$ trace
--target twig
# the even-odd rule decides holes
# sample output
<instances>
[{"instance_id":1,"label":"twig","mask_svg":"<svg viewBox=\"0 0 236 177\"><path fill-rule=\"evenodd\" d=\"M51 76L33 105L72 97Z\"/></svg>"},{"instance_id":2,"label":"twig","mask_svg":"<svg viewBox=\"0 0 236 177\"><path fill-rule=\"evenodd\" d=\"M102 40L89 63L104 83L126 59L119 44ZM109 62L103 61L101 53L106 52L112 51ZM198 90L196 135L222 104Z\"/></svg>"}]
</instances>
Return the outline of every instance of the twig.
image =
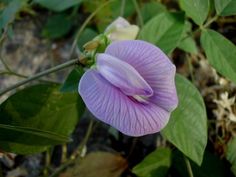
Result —
<instances>
[{"instance_id":1,"label":"twig","mask_svg":"<svg viewBox=\"0 0 236 177\"><path fill-rule=\"evenodd\" d=\"M34 80L36 80L44 76L57 71L64 69L73 65L77 63L78 61L78 59L74 59L69 61L54 67L39 73L33 76L19 82L5 89L0 92L0 96L1 96L6 93L25 84Z\"/></svg>"}]
</instances>

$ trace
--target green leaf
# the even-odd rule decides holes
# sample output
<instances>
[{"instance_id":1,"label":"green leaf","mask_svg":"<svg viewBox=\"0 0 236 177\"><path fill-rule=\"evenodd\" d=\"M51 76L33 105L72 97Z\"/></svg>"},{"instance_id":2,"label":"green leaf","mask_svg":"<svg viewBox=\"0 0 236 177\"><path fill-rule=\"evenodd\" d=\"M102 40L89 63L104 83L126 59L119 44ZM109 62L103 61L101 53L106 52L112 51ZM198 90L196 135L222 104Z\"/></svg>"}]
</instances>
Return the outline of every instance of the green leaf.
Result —
<instances>
[{"instance_id":1,"label":"green leaf","mask_svg":"<svg viewBox=\"0 0 236 177\"><path fill-rule=\"evenodd\" d=\"M227 176L227 165L217 156L211 153L206 151L204 154L204 156L203 161L201 166L199 166L190 160L191 167L193 172L193 176L198 177L223 177ZM182 177L189 177L189 174L187 170L185 159L187 157L184 157L182 153L176 150L172 152L173 157L172 161L173 167Z\"/></svg>"},{"instance_id":2,"label":"green leaf","mask_svg":"<svg viewBox=\"0 0 236 177\"><path fill-rule=\"evenodd\" d=\"M83 45L88 42L92 40L92 39L98 35L98 33L92 29L90 28L86 28L82 33L79 38L78 41L78 43L77 44L80 50L83 50Z\"/></svg>"},{"instance_id":3,"label":"green leaf","mask_svg":"<svg viewBox=\"0 0 236 177\"><path fill-rule=\"evenodd\" d=\"M147 22L142 29L141 29L139 38L146 41L150 42L156 45L162 49L167 54L174 50L177 46L182 36L182 35L184 28L184 17L182 13L172 13L164 12L166 13L161 13L157 15Z\"/></svg>"},{"instance_id":4,"label":"green leaf","mask_svg":"<svg viewBox=\"0 0 236 177\"><path fill-rule=\"evenodd\" d=\"M0 19L0 32L1 30L1 29L5 28L7 25L13 21L15 17L17 12L19 12L22 7L26 4L27 0L15 0L11 1L8 5L3 11L1 14Z\"/></svg>"},{"instance_id":5,"label":"green leaf","mask_svg":"<svg viewBox=\"0 0 236 177\"><path fill-rule=\"evenodd\" d=\"M84 73L84 72L83 68L79 67L77 67L73 69L68 76L64 83L60 89L61 92L73 92L78 93L78 87L79 81L82 76Z\"/></svg>"},{"instance_id":6,"label":"green leaf","mask_svg":"<svg viewBox=\"0 0 236 177\"><path fill-rule=\"evenodd\" d=\"M216 70L218 72L235 83L236 83L236 46L230 41L222 35L215 31L211 30L204 30L202 31L201 40L201 44L205 51L207 58L209 62Z\"/></svg>"},{"instance_id":7,"label":"green leaf","mask_svg":"<svg viewBox=\"0 0 236 177\"><path fill-rule=\"evenodd\" d=\"M0 107L0 147L4 150L10 150L16 153L21 153L23 150L16 147L28 148L28 153L40 151L51 145L60 144L68 141L68 139L84 110L84 105L82 100L78 94L67 93L63 94L58 91L59 85L41 84L29 87L22 90L9 97ZM31 151L30 147L34 148Z\"/></svg>"},{"instance_id":8,"label":"green leaf","mask_svg":"<svg viewBox=\"0 0 236 177\"><path fill-rule=\"evenodd\" d=\"M71 7L79 4L82 0L34 0L34 2L39 4L44 7L54 11L61 12L59 11L63 11Z\"/></svg>"},{"instance_id":9,"label":"green leaf","mask_svg":"<svg viewBox=\"0 0 236 177\"><path fill-rule=\"evenodd\" d=\"M162 4L158 2L148 2L150 3L145 3L141 9L141 14L143 18L143 20L145 23L153 17L158 14L166 11L166 7Z\"/></svg>"},{"instance_id":10,"label":"green leaf","mask_svg":"<svg viewBox=\"0 0 236 177\"><path fill-rule=\"evenodd\" d=\"M236 0L217 0L213 1L215 2L215 7L218 15L223 16L225 16L236 15Z\"/></svg>"},{"instance_id":11,"label":"green leaf","mask_svg":"<svg viewBox=\"0 0 236 177\"><path fill-rule=\"evenodd\" d=\"M226 152L227 159L232 165L231 170L234 174L236 177L236 137L235 137L228 143L227 148L227 154Z\"/></svg>"},{"instance_id":12,"label":"green leaf","mask_svg":"<svg viewBox=\"0 0 236 177\"><path fill-rule=\"evenodd\" d=\"M182 39L181 39L179 44L178 47L179 48L184 51L187 52L191 53L196 54L198 53L198 49L196 45L196 43L192 36L191 35L192 30L192 26L190 22L186 21L183 35Z\"/></svg>"},{"instance_id":13,"label":"green leaf","mask_svg":"<svg viewBox=\"0 0 236 177\"><path fill-rule=\"evenodd\" d=\"M206 111L203 99L201 95L195 86L181 75L176 75L176 81L177 91L179 99L179 104L177 108L171 115L169 122L162 132L162 134L182 152L191 159L199 165L202 163L203 156L204 152L207 142L207 122Z\"/></svg>"},{"instance_id":14,"label":"green leaf","mask_svg":"<svg viewBox=\"0 0 236 177\"><path fill-rule=\"evenodd\" d=\"M171 162L171 150L168 148L158 148L158 149L146 156L144 160L133 168L132 172L138 176L139 177L165 177L167 174L168 169L170 168Z\"/></svg>"},{"instance_id":15,"label":"green leaf","mask_svg":"<svg viewBox=\"0 0 236 177\"><path fill-rule=\"evenodd\" d=\"M206 19L208 15L209 9L209 0L179 0L179 1L181 7L186 13L188 17L192 18L195 23L199 25L202 25Z\"/></svg>"},{"instance_id":16,"label":"green leaf","mask_svg":"<svg viewBox=\"0 0 236 177\"><path fill-rule=\"evenodd\" d=\"M45 37L52 39L56 39L62 37L67 34L70 30L72 26L72 21L64 14L55 14L57 15L50 16L48 19L46 24L43 29L42 34Z\"/></svg>"}]
</instances>

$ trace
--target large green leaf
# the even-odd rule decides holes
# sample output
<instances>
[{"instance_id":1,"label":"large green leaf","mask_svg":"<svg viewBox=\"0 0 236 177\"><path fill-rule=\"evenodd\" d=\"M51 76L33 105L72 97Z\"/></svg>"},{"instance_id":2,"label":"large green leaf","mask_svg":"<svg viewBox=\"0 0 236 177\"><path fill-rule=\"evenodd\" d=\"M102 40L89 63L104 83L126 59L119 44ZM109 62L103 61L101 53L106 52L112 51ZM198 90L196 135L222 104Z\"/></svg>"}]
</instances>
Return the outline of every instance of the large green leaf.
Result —
<instances>
[{"instance_id":1,"label":"large green leaf","mask_svg":"<svg viewBox=\"0 0 236 177\"><path fill-rule=\"evenodd\" d=\"M157 15L147 22L142 29L141 29L139 38L143 40L145 40L154 44L161 48L165 53L169 53L174 49L176 48L179 42L183 32L184 28L184 17L182 13L171 13L165 12Z\"/></svg>"},{"instance_id":2,"label":"large green leaf","mask_svg":"<svg viewBox=\"0 0 236 177\"><path fill-rule=\"evenodd\" d=\"M235 137L228 143L227 148L227 158L230 162L232 165L231 169L235 176L236 176L236 137Z\"/></svg>"},{"instance_id":3,"label":"large green leaf","mask_svg":"<svg viewBox=\"0 0 236 177\"><path fill-rule=\"evenodd\" d=\"M20 11L21 8L26 4L27 0L15 0L11 1L8 5L3 11L0 15L0 32L1 30L1 29L5 27L5 26L13 21L17 12Z\"/></svg>"},{"instance_id":4,"label":"large green leaf","mask_svg":"<svg viewBox=\"0 0 236 177\"><path fill-rule=\"evenodd\" d=\"M58 85L41 84L26 88L9 97L0 107L0 148L7 151L11 151L17 153L22 153L22 150L25 146L29 149L25 153L35 152L43 150L48 146L62 143L68 141L69 137L78 121L81 114L83 113L84 105L81 99L77 93L69 93L63 94L58 91L59 87ZM34 148L31 151L30 147ZM37 150L37 146L39 146ZM23 148L19 149L19 147Z\"/></svg>"},{"instance_id":5,"label":"large green leaf","mask_svg":"<svg viewBox=\"0 0 236 177\"><path fill-rule=\"evenodd\" d=\"M42 32L43 36L52 39L56 39L62 37L67 34L70 30L72 26L72 21L64 14L55 14L57 15L50 16L47 21L47 22L44 27Z\"/></svg>"},{"instance_id":6,"label":"large green leaf","mask_svg":"<svg viewBox=\"0 0 236 177\"><path fill-rule=\"evenodd\" d=\"M215 3L215 7L218 15L223 16L236 15L236 0L216 0L214 1Z\"/></svg>"},{"instance_id":7,"label":"large green leaf","mask_svg":"<svg viewBox=\"0 0 236 177\"><path fill-rule=\"evenodd\" d=\"M187 16L188 16L193 19L194 22L199 25L202 25L206 19L209 11L209 0L179 0L180 5L182 9L186 12Z\"/></svg>"},{"instance_id":8,"label":"large green leaf","mask_svg":"<svg viewBox=\"0 0 236 177\"><path fill-rule=\"evenodd\" d=\"M79 81L82 76L84 73L84 71L82 67L77 67L73 69L68 76L66 80L60 89L61 92L78 92L78 87Z\"/></svg>"},{"instance_id":9,"label":"large green leaf","mask_svg":"<svg viewBox=\"0 0 236 177\"><path fill-rule=\"evenodd\" d=\"M176 74L176 81L177 91L179 99L179 104L177 108L171 115L169 122L162 132L163 135L181 151L187 156L199 165L201 164L203 157L204 152L207 142L207 120L205 107L203 99L201 95L194 85L182 76Z\"/></svg>"},{"instance_id":10,"label":"large green leaf","mask_svg":"<svg viewBox=\"0 0 236 177\"><path fill-rule=\"evenodd\" d=\"M170 166L171 162L171 150L168 148L160 148L151 153L140 163L133 168L132 172L136 174L139 177L165 177Z\"/></svg>"},{"instance_id":11,"label":"large green leaf","mask_svg":"<svg viewBox=\"0 0 236 177\"><path fill-rule=\"evenodd\" d=\"M41 5L42 5L42 6L54 11L62 11L67 9L80 3L83 0L35 0L33 1Z\"/></svg>"},{"instance_id":12,"label":"large green leaf","mask_svg":"<svg viewBox=\"0 0 236 177\"><path fill-rule=\"evenodd\" d=\"M222 35L215 31L211 30L204 30L202 31L201 40L201 44L205 51L207 58L209 62L219 73L236 83L236 46Z\"/></svg>"}]
</instances>

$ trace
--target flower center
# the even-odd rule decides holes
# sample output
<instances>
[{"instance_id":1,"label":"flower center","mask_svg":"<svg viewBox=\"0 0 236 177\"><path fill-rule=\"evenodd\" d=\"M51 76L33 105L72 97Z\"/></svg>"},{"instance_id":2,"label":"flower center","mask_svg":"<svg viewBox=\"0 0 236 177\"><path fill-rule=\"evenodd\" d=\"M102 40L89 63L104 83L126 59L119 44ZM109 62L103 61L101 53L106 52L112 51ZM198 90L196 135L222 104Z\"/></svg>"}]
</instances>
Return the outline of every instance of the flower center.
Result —
<instances>
[{"instance_id":1,"label":"flower center","mask_svg":"<svg viewBox=\"0 0 236 177\"><path fill-rule=\"evenodd\" d=\"M101 75L114 86L119 88L122 92L128 96L131 96L136 100L140 102L146 102L148 97L150 97L153 95L153 91L151 87L150 86L138 72L134 67L127 63L110 55L106 54L98 54L97 57L97 68Z\"/></svg>"}]
</instances>

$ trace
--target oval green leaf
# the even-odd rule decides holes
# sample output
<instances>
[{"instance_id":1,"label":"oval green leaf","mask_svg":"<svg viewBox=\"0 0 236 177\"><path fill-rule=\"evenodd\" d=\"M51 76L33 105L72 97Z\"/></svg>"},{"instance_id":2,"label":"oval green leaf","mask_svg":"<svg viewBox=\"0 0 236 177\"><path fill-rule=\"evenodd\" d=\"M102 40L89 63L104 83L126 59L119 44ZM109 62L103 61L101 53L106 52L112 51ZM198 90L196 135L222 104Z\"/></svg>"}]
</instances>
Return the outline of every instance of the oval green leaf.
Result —
<instances>
[{"instance_id":1,"label":"oval green leaf","mask_svg":"<svg viewBox=\"0 0 236 177\"><path fill-rule=\"evenodd\" d=\"M209 0L180 0L179 3L180 3L180 7L185 11L187 16L191 18L196 24L201 25L203 24L206 19L208 15L209 9Z\"/></svg>"},{"instance_id":2,"label":"oval green leaf","mask_svg":"<svg viewBox=\"0 0 236 177\"><path fill-rule=\"evenodd\" d=\"M216 70L218 72L235 83L236 83L236 46L230 41L222 35L215 31L211 30L207 29L209 30L204 30L202 31L201 40L201 44L205 51L207 58L209 62Z\"/></svg>"},{"instance_id":3,"label":"oval green leaf","mask_svg":"<svg viewBox=\"0 0 236 177\"><path fill-rule=\"evenodd\" d=\"M223 16L225 16L236 15L236 0L217 0L213 1L215 2L215 7L218 15Z\"/></svg>"},{"instance_id":4,"label":"oval green leaf","mask_svg":"<svg viewBox=\"0 0 236 177\"><path fill-rule=\"evenodd\" d=\"M144 160L133 168L132 172L138 176L139 177L164 177L166 176L171 164L171 150L168 148L159 148L146 156Z\"/></svg>"},{"instance_id":5,"label":"oval green leaf","mask_svg":"<svg viewBox=\"0 0 236 177\"><path fill-rule=\"evenodd\" d=\"M163 50L167 54L174 50L177 47L180 40L181 39L184 28L184 17L183 13L171 13L165 12L157 15L147 22L142 29L141 29L139 38L146 41L150 42L156 45Z\"/></svg>"},{"instance_id":6,"label":"oval green leaf","mask_svg":"<svg viewBox=\"0 0 236 177\"><path fill-rule=\"evenodd\" d=\"M30 152L33 151L40 151L51 145L59 144L67 142L78 121L84 110L84 106L83 102L77 93L68 93L64 94L59 92L59 85L40 84L29 87L22 90L9 97L0 107L0 146L3 150L15 152L16 153L20 153L23 151L15 147L21 146L22 148L26 145ZM29 150L31 145L35 149ZM36 146L41 146L36 150ZM14 147L16 143L18 146Z\"/></svg>"},{"instance_id":7,"label":"oval green leaf","mask_svg":"<svg viewBox=\"0 0 236 177\"><path fill-rule=\"evenodd\" d=\"M161 133L183 153L199 165L202 163L203 156L204 152L207 142L207 120L206 111L203 99L201 95L195 86L181 75L176 75L176 81L177 91L179 99L179 104L177 108L171 115L171 117L167 125Z\"/></svg>"}]
</instances>

